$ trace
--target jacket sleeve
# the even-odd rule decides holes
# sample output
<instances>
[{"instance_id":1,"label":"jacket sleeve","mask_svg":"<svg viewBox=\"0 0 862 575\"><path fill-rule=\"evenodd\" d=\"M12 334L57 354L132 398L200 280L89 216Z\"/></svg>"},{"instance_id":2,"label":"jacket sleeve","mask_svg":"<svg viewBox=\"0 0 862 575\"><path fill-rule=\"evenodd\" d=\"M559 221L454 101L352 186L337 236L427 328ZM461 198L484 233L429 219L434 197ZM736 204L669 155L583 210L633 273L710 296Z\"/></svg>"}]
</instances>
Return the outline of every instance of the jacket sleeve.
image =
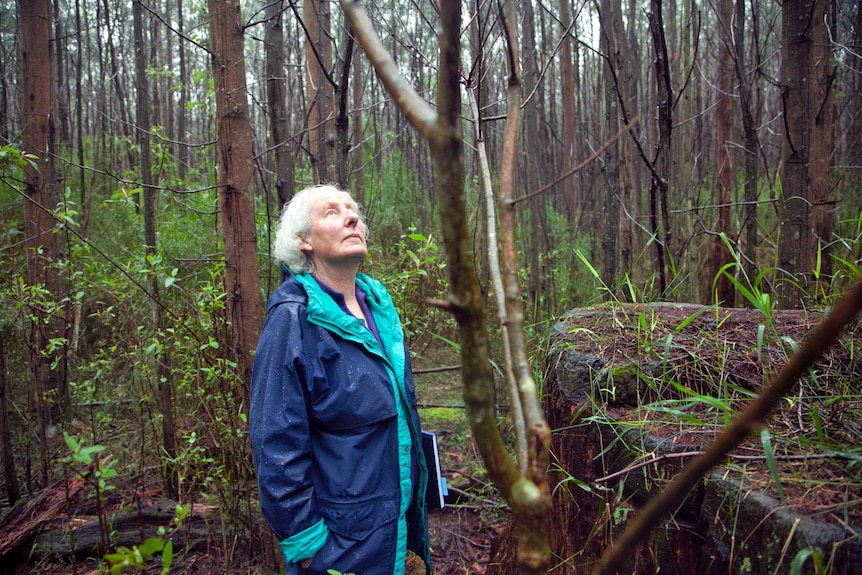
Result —
<instances>
[{"instance_id":1,"label":"jacket sleeve","mask_svg":"<svg viewBox=\"0 0 862 575\"><path fill-rule=\"evenodd\" d=\"M302 322L299 309L291 305L277 305L268 313L255 354L251 389L249 427L258 480L260 502L264 518L282 545L287 562L294 563L312 555L323 546L328 532L315 503L312 469L309 423L304 381L304 357L302 341Z\"/></svg>"}]
</instances>

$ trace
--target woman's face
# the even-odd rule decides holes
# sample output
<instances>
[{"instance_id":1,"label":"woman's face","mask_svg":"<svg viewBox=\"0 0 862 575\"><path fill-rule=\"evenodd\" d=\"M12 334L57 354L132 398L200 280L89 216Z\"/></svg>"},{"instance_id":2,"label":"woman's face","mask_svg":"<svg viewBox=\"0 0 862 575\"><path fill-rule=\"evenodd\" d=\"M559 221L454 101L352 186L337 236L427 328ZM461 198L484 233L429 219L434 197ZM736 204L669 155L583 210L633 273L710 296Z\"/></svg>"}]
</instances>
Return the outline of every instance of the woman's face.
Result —
<instances>
[{"instance_id":1,"label":"woman's face","mask_svg":"<svg viewBox=\"0 0 862 575\"><path fill-rule=\"evenodd\" d=\"M316 265L340 265L348 263L359 265L367 256L367 247L364 226L357 212L357 206L346 192L328 192L321 195L312 202L310 213L311 227L308 233L302 239L301 249Z\"/></svg>"}]
</instances>

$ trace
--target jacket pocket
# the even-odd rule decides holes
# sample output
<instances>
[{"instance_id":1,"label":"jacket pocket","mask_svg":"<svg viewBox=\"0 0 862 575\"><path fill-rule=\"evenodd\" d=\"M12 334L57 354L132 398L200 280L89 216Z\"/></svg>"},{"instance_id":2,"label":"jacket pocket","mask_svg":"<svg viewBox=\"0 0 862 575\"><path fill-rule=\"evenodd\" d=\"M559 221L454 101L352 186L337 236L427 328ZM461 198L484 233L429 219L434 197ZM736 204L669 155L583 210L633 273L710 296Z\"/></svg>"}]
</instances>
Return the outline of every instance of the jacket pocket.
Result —
<instances>
[{"instance_id":1,"label":"jacket pocket","mask_svg":"<svg viewBox=\"0 0 862 575\"><path fill-rule=\"evenodd\" d=\"M322 512L329 529L340 536L355 541L364 540L376 530L398 518L398 498L394 497L374 496L376 497L359 500L339 501L324 501L320 502Z\"/></svg>"}]
</instances>

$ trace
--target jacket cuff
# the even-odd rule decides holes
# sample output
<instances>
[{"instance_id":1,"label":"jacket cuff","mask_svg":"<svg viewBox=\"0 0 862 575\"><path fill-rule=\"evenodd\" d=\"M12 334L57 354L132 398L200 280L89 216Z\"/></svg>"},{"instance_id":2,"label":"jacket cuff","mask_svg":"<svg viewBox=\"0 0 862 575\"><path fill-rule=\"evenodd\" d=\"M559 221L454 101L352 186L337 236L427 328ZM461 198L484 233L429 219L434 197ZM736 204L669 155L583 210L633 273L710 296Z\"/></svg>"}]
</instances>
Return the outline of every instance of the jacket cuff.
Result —
<instances>
[{"instance_id":1,"label":"jacket cuff","mask_svg":"<svg viewBox=\"0 0 862 575\"><path fill-rule=\"evenodd\" d=\"M292 564L298 563L303 560L312 557L323 547L328 536L328 529L323 519L321 519L310 527L292 536L287 538L279 543L287 563Z\"/></svg>"}]
</instances>

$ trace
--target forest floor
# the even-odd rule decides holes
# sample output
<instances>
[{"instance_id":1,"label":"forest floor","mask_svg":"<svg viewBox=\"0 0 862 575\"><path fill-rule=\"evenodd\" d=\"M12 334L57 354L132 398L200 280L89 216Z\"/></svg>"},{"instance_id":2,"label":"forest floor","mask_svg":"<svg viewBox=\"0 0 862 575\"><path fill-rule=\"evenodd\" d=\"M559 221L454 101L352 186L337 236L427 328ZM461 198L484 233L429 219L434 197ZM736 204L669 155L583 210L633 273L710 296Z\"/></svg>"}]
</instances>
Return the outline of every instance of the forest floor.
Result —
<instances>
[{"instance_id":1,"label":"forest floor","mask_svg":"<svg viewBox=\"0 0 862 575\"><path fill-rule=\"evenodd\" d=\"M489 563L492 543L505 524L505 509L496 492L484 479L484 470L466 422L457 372L436 374L417 376L417 391L424 428L437 432L442 471L450 487L446 507L429 512L429 531L434 571L441 575L483 575ZM85 487L67 499L60 481L44 491L49 499L59 500L63 509L37 527L43 533L35 546L31 538L0 560L0 575L100 575L109 573L109 565L99 558L82 554L73 563L68 555L68 531L75 524L76 547L81 548L85 539L98 531L96 506L91 489ZM263 568L261 557L249 557L250 553L239 543L234 544L233 558L226 558L224 543L216 532L218 526L204 516L219 516L209 501L195 502L195 545L190 549L176 549L170 573L189 575L220 574L269 575L273 570ZM133 487L114 479L115 488L104 503L102 514L111 520L115 538L120 532L127 541L130 536L136 542L151 535L138 535L139 523L145 523L150 532L157 526L170 524L174 503L163 498L158 483L158 477L154 476L144 497ZM159 506L162 510L148 512L145 521L129 521L125 528L117 518L129 512L130 502L143 500L146 505ZM148 561L145 572L128 568L124 573L160 574L161 562L157 556ZM408 575L423 575L424 565L408 559ZM51 543L44 536L47 531L57 534ZM5 520L5 508L0 514L0 533ZM58 555L47 548L55 544ZM39 516L39 509L33 509L32 516Z\"/></svg>"},{"instance_id":2,"label":"forest floor","mask_svg":"<svg viewBox=\"0 0 862 575\"><path fill-rule=\"evenodd\" d=\"M429 517L429 532L432 550L432 563L437 574L444 575L484 575L489 561L492 542L503 527L504 518L493 490L474 476L477 461L468 461L460 451L442 449L443 472L453 487L444 509L431 511ZM211 575L217 573L260 575L271 572L265 570L258 559L250 558L244 550L237 547L234 560L226 560L221 541L213 534L210 544L199 544L189 551L176 553L170 573L181 573L185 575ZM74 566L69 559L42 555L38 549L32 555L24 548L6 557L0 571L4 575L38 574L43 575L98 575L109 573L106 564L93 557L79 557ZM91 497L82 490L73 501L75 520L62 513L48 523L48 528L62 529L84 517L95 518L95 508ZM106 517L116 517L128 507L126 502L134 494L113 493L105 508ZM149 566L145 571L128 570L123 573L139 573L158 574L161 570L161 562L156 558L148 562ZM425 569L421 565L408 563L408 574L422 575ZM158 501L158 493L153 493L152 501ZM467 454L476 455L469 448Z\"/></svg>"},{"instance_id":3,"label":"forest floor","mask_svg":"<svg viewBox=\"0 0 862 575\"><path fill-rule=\"evenodd\" d=\"M791 312L775 317L777 342L757 344L764 318L752 310L696 314L694 308L670 306L635 310L617 321L607 321L606 314L582 315L572 318L571 346L594 354L641 359L641 366L661 357L661 368L695 377L676 380L703 394L717 392L694 386L706 379L723 382L722 394L688 412L693 417L726 417L716 406L723 401L735 412L787 361L779 343L802 342L819 317L801 312ZM858 466L862 432L862 397L859 390L860 372L855 354L862 342L862 329L857 321L796 391L770 418L777 465L788 503L800 513L831 517L855 526L862 524L862 483ZM484 575L489 565L492 545L504 526L508 512L494 488L489 485L466 423L458 372L429 372L415 377L423 427L438 433L442 469L451 487L446 508L430 513L429 522L434 570L441 575ZM200 545L183 555L178 553L171 572L192 575L227 573L263 575L260 559L252 557L237 544L231 561L225 559L223 542L211 536L211 545ZM79 559L76 566L46 558L36 561L25 553L19 553L14 567L4 558L0 574L95 575L108 572L96 559ZM676 443L699 433L697 426L685 427L678 421L659 421L661 398L653 398L654 404L639 403L636 408L607 405L609 413L630 421L639 417L659 436L671 433ZM763 448L756 438L740 448L742 456L761 462L757 465L735 465L749 481L767 491L774 490L773 477L764 464ZM160 573L159 561L153 561L146 573ZM111 497L119 505L124 499L120 492ZM409 575L421 575L422 569L408 570ZM447 362L436 361L425 366L443 365ZM717 327L721 327L721 338L715 336ZM420 359L413 368L425 367Z\"/></svg>"}]
</instances>

